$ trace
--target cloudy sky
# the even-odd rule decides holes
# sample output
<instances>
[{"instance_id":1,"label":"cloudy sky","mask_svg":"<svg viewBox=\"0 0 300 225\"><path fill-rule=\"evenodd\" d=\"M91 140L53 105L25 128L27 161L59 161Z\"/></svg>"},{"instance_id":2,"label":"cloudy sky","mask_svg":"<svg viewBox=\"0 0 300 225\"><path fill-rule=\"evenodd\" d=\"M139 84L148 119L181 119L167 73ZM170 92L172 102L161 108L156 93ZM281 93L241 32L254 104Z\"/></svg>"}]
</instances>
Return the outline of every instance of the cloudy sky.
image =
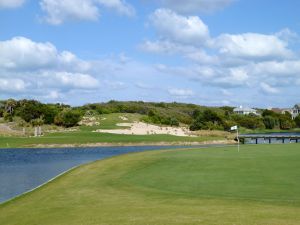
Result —
<instances>
[{"instance_id":1,"label":"cloudy sky","mask_svg":"<svg viewBox=\"0 0 300 225\"><path fill-rule=\"evenodd\" d=\"M243 105L259 107L288 107L300 101L300 18L299 13L300 1L296 0L157 0L0 0L0 99L15 98L32 98L47 102L62 102L74 105L112 100L175 101L217 106L226 105Z\"/></svg>"}]
</instances>

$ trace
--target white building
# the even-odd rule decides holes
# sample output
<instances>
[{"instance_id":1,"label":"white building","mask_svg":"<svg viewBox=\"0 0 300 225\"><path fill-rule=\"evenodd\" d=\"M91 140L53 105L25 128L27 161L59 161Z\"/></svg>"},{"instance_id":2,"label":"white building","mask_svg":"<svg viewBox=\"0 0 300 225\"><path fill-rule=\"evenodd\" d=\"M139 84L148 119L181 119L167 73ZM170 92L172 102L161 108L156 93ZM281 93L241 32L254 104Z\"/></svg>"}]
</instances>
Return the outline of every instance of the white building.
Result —
<instances>
[{"instance_id":1,"label":"white building","mask_svg":"<svg viewBox=\"0 0 300 225\"><path fill-rule=\"evenodd\" d=\"M292 112L292 117L293 119L297 117L300 113L300 104L297 104L293 107Z\"/></svg>"},{"instance_id":2,"label":"white building","mask_svg":"<svg viewBox=\"0 0 300 225\"><path fill-rule=\"evenodd\" d=\"M235 114L243 115L247 115L252 114L258 115L257 112L257 110L247 107L239 106L241 107L238 107L233 110Z\"/></svg>"}]
</instances>

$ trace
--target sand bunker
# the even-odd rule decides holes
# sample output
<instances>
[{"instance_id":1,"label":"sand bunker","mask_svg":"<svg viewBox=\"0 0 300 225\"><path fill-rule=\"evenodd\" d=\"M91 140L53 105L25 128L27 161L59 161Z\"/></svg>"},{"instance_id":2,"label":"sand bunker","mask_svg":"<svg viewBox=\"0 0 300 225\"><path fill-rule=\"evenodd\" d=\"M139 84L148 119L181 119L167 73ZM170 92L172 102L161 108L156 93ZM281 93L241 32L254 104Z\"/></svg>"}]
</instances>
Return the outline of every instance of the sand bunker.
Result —
<instances>
[{"instance_id":1,"label":"sand bunker","mask_svg":"<svg viewBox=\"0 0 300 225\"><path fill-rule=\"evenodd\" d=\"M92 126L98 126L101 124L98 122L96 117L88 116L84 116L80 122L78 123L79 125Z\"/></svg>"},{"instance_id":2,"label":"sand bunker","mask_svg":"<svg viewBox=\"0 0 300 225\"><path fill-rule=\"evenodd\" d=\"M121 123L117 124L117 126L124 127L131 127L127 129L115 129L111 130L99 129L93 132L108 133L116 134L137 135L142 135L163 134L167 134L177 136L191 136L188 129L186 128L163 127L158 126L144 123L142 122L136 122L132 123Z\"/></svg>"}]
</instances>

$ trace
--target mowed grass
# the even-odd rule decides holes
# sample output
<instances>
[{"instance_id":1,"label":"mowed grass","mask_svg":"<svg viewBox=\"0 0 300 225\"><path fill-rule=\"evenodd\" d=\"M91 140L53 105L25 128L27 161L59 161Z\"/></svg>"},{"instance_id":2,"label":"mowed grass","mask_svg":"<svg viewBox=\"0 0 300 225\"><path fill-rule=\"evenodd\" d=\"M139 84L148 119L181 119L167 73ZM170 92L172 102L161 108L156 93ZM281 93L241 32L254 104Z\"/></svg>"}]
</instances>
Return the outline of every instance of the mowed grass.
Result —
<instances>
[{"instance_id":1,"label":"mowed grass","mask_svg":"<svg viewBox=\"0 0 300 225\"><path fill-rule=\"evenodd\" d=\"M123 155L85 165L71 171L41 188L7 203L0 205L0 224L31 225L39 224L72 225L82 224L87 225L131 225L150 224L161 225L176 224L231 225L235 224L244 225L281 225L300 224L300 145L293 144L289 145L274 145L242 146L240 154L234 147L185 150L173 150L155 151Z\"/></svg>"}]
</instances>

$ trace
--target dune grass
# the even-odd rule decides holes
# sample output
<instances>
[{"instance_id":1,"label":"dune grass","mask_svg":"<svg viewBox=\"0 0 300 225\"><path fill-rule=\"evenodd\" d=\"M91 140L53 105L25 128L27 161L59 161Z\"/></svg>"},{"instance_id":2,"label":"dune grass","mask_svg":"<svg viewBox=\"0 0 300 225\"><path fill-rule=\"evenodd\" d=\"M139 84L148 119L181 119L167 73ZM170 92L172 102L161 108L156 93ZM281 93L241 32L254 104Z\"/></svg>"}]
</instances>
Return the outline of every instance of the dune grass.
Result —
<instances>
[{"instance_id":1,"label":"dune grass","mask_svg":"<svg viewBox=\"0 0 300 225\"><path fill-rule=\"evenodd\" d=\"M49 225L76 224L93 225L128 225L153 224L158 225L179 224L194 225L198 224L209 225L213 224L224 225L238 224L243 225L283 225L300 224L300 171L299 167L300 153L300 146L296 144L289 145L274 145L242 146L240 154L232 147L189 150L170 150L136 153L115 157L85 165L71 171L43 187L4 204L0 205L0 225L38 224Z\"/></svg>"},{"instance_id":2,"label":"dune grass","mask_svg":"<svg viewBox=\"0 0 300 225\"><path fill-rule=\"evenodd\" d=\"M219 137L210 136L196 137L180 137L169 135L125 135L119 134L99 133L95 133L87 131L80 131L73 132L66 132L46 134L45 136L39 137L0 137L0 148L11 148L30 147L34 147L38 145L46 145L44 146L59 145L63 146L66 145L71 145L73 146L89 144L96 144L107 143L112 145L117 144L140 144L167 143L172 144L184 142L201 142L217 140L225 140L225 138Z\"/></svg>"},{"instance_id":3,"label":"dune grass","mask_svg":"<svg viewBox=\"0 0 300 225\"><path fill-rule=\"evenodd\" d=\"M217 140L226 140L226 134L220 135L213 132L207 133L197 137L181 137L169 135L133 135L113 134L92 132L98 129L124 129L127 127L118 127L116 123L129 123L140 120L141 115L137 114L119 113L115 113L111 114L107 114L96 116L97 120L100 124L96 126L80 126L74 131L64 131L48 132L44 128L45 133L43 137L13 136L0 136L0 148L10 148L29 147L33 147L41 145L45 146L49 146L53 145L57 146L71 145L76 146L80 145L107 144L107 143L112 145L117 144L145 144L166 143L173 144L181 142L201 142ZM122 120L125 116L128 120Z\"/></svg>"}]
</instances>

